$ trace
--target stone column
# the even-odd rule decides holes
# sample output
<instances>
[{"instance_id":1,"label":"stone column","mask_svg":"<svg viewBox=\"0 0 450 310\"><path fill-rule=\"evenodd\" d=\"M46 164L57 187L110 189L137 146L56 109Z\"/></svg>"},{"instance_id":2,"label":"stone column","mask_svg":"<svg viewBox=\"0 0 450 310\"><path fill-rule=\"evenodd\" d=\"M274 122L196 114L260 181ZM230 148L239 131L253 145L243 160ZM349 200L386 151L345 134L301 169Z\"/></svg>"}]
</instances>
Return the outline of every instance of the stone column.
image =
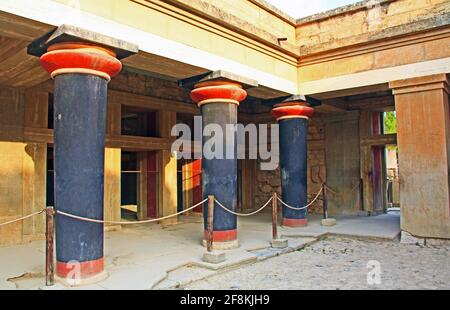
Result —
<instances>
[{"instance_id":1,"label":"stone column","mask_svg":"<svg viewBox=\"0 0 450 310\"><path fill-rule=\"evenodd\" d=\"M274 105L272 112L273 117L279 122L280 129L279 133L280 153L280 168L282 188L282 198L284 202L295 208L301 208L307 204L307 142L308 120L312 115L314 111L305 101L300 101L293 99L288 99L279 104ZM288 227L301 227L307 225L307 209L299 211L283 206L283 218L282 225Z\"/></svg>"},{"instance_id":2,"label":"stone column","mask_svg":"<svg viewBox=\"0 0 450 310\"><path fill-rule=\"evenodd\" d=\"M224 206L236 212L237 204L237 154L236 131L228 129L227 125L237 125L237 112L240 102L245 99L247 95L246 91L242 88L242 84L228 81L219 81L215 80L197 83L191 93L191 97L198 105L201 109L201 113L203 118L203 131L208 127L215 126L222 130L223 136L219 138L218 142L223 144L223 152L217 155L221 158L208 158L209 156L203 152L202 167L203 196L214 195ZM216 249L228 249L238 247L237 232L237 220L236 216L229 213L224 210L216 204L214 210L214 218L213 247ZM204 228L206 234L208 213L207 203L204 206ZM210 138L203 137L203 147L207 143ZM227 151L233 156L227 156Z\"/></svg>"},{"instance_id":3,"label":"stone column","mask_svg":"<svg viewBox=\"0 0 450 310\"><path fill-rule=\"evenodd\" d=\"M102 220L104 216L104 157L107 93L107 85L111 78L120 72L122 65L112 50L92 44L73 42L75 43L58 43L49 46L46 53L40 57L41 65L49 72L54 80L54 144L55 166L55 206L57 210L84 217ZM102 276L104 270L103 247L103 224L82 221L58 215L56 221L56 274L62 278L79 276L83 279Z\"/></svg>"},{"instance_id":4,"label":"stone column","mask_svg":"<svg viewBox=\"0 0 450 310\"><path fill-rule=\"evenodd\" d=\"M83 217L100 220L104 220L104 185L106 108L107 102L107 83L121 71L122 63L118 60L138 52L138 47L133 44L66 24L32 42L27 49L29 54L40 57L40 63L54 80L54 110L55 206L56 210ZM83 221L56 214L56 275L65 282L70 279L70 285L76 285L94 282L105 277L104 267L103 238L104 224Z\"/></svg>"},{"instance_id":5,"label":"stone column","mask_svg":"<svg viewBox=\"0 0 450 310\"><path fill-rule=\"evenodd\" d=\"M450 239L450 184L449 179L450 145L449 83L447 74L438 74L429 76L396 81L389 83L395 97L397 121L397 140L399 151L400 200L401 208L401 230L419 238Z\"/></svg>"}]
</instances>

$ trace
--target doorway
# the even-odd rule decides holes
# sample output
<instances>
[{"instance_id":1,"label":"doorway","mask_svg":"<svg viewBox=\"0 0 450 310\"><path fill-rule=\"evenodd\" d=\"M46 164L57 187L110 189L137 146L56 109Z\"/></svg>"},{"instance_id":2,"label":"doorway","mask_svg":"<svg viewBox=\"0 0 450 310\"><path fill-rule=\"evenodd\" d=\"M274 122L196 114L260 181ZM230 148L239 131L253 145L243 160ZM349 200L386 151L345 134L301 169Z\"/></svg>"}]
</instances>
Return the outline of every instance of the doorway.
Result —
<instances>
[{"instance_id":1,"label":"doorway","mask_svg":"<svg viewBox=\"0 0 450 310\"><path fill-rule=\"evenodd\" d=\"M385 149L385 145L373 145L372 148L372 162L373 166L372 173L373 199L373 213L378 214L385 213L387 209L386 202L385 192L386 184L386 166ZM380 136L384 134L384 113L374 112L372 116L372 134L376 136Z\"/></svg>"},{"instance_id":2,"label":"doorway","mask_svg":"<svg viewBox=\"0 0 450 310\"><path fill-rule=\"evenodd\" d=\"M371 185L372 199L373 207L369 206L370 214L375 215L385 213L394 207L399 209L399 190L398 167L398 149L396 143L396 135L397 131L396 124L396 116L395 111L390 111L386 112L373 112L371 117L372 121L372 129L373 143L371 146L371 168L369 172L369 178Z\"/></svg>"},{"instance_id":3,"label":"doorway","mask_svg":"<svg viewBox=\"0 0 450 310\"><path fill-rule=\"evenodd\" d=\"M122 151L121 174L121 215L123 219L130 220L138 220L158 218L159 188L158 151L136 152Z\"/></svg>"},{"instance_id":4,"label":"doorway","mask_svg":"<svg viewBox=\"0 0 450 310\"><path fill-rule=\"evenodd\" d=\"M138 170L137 159L137 152L128 152L122 151L121 162L121 218L129 220L138 220L138 197L139 177L140 171Z\"/></svg>"},{"instance_id":5,"label":"doorway","mask_svg":"<svg viewBox=\"0 0 450 310\"><path fill-rule=\"evenodd\" d=\"M385 148L386 168L386 207L388 211L400 211L400 185L399 176L398 153L398 148L396 144L387 144ZM383 123L384 127L384 132L387 134L397 134L397 120L395 110L390 112L385 112L383 116L384 119Z\"/></svg>"}]
</instances>

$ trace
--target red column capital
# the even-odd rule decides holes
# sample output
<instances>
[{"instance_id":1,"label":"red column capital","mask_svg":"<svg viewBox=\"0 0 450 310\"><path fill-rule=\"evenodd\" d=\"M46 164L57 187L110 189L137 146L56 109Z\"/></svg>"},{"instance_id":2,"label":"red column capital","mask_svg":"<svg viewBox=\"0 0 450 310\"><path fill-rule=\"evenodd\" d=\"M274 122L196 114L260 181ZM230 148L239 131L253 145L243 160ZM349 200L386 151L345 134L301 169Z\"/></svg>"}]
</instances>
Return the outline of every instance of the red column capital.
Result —
<instances>
[{"instance_id":1,"label":"red column capital","mask_svg":"<svg viewBox=\"0 0 450 310\"><path fill-rule=\"evenodd\" d=\"M310 107L308 103L299 101L300 102L295 102L283 103L275 105L272 110L272 116L278 121L289 119L301 118L305 119L309 119L314 113L314 108Z\"/></svg>"},{"instance_id":2,"label":"red column capital","mask_svg":"<svg viewBox=\"0 0 450 310\"><path fill-rule=\"evenodd\" d=\"M194 88L191 92L191 98L199 107L206 104L217 103L227 103L232 104L239 105L241 101L245 100L247 96L247 92L244 90L240 84L231 82L223 81L210 81L196 84Z\"/></svg>"},{"instance_id":3,"label":"red column capital","mask_svg":"<svg viewBox=\"0 0 450 310\"><path fill-rule=\"evenodd\" d=\"M58 75L63 74L74 73L94 75L101 77L108 81L122 70L122 63L116 58L116 54L110 49L98 45L87 43L65 42L54 44L48 47L47 52L40 57L40 63L45 70L51 74L52 78Z\"/></svg>"}]
</instances>

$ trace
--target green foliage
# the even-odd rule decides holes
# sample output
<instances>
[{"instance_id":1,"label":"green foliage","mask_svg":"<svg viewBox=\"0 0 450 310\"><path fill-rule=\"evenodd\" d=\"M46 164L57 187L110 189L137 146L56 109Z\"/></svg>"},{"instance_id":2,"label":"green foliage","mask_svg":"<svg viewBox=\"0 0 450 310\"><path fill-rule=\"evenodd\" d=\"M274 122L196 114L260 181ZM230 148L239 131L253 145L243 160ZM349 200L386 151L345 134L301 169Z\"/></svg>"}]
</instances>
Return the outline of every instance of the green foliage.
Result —
<instances>
[{"instance_id":1,"label":"green foliage","mask_svg":"<svg viewBox=\"0 0 450 310\"><path fill-rule=\"evenodd\" d=\"M384 133L387 134L392 134L397 133L397 125L396 112L386 112L384 118Z\"/></svg>"},{"instance_id":2,"label":"green foliage","mask_svg":"<svg viewBox=\"0 0 450 310\"><path fill-rule=\"evenodd\" d=\"M397 133L397 124L396 113L395 111L393 112L386 112L384 115L384 133L387 134L393 134ZM390 145L386 147L388 148L386 149L394 150L398 151L397 146L394 146Z\"/></svg>"}]
</instances>

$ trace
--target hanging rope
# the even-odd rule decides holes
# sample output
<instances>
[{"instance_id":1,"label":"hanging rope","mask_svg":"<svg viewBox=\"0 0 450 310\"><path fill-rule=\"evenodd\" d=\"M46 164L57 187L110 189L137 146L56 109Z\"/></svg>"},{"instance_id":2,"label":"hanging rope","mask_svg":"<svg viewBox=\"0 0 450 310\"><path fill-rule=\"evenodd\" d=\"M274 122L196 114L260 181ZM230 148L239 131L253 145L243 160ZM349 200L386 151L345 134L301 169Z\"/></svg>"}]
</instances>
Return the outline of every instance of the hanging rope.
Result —
<instances>
[{"instance_id":1,"label":"hanging rope","mask_svg":"<svg viewBox=\"0 0 450 310\"><path fill-rule=\"evenodd\" d=\"M39 211L29 215L9 221L2 223L0 223L0 227L3 226L10 224L27 219L35 216L45 212L45 208L44 210Z\"/></svg>"},{"instance_id":2,"label":"hanging rope","mask_svg":"<svg viewBox=\"0 0 450 310\"><path fill-rule=\"evenodd\" d=\"M315 203L321 194L323 190L323 188L322 186L320 190L315 197L309 204L305 206L300 208L296 208L291 206L286 203L280 198L277 196L278 201L288 208L297 211L299 211L307 209Z\"/></svg>"},{"instance_id":3,"label":"hanging rope","mask_svg":"<svg viewBox=\"0 0 450 310\"><path fill-rule=\"evenodd\" d=\"M216 199L214 199L217 204L223 209L229 213L230 213L234 215L242 217L246 217L254 215L260 212L266 208L272 200L273 198L272 196L262 207L255 211L251 213L245 214L235 212L227 208L221 203Z\"/></svg>"},{"instance_id":4,"label":"hanging rope","mask_svg":"<svg viewBox=\"0 0 450 310\"><path fill-rule=\"evenodd\" d=\"M336 196L342 197L343 195L339 193L331 188L325 183L326 184L324 184L327 190L328 191L335 195ZM350 191L350 193L352 193L357 189L360 187L361 183L361 181L359 181Z\"/></svg>"},{"instance_id":5,"label":"hanging rope","mask_svg":"<svg viewBox=\"0 0 450 310\"><path fill-rule=\"evenodd\" d=\"M92 219L84 217L74 215L58 210L55 212L57 213L64 216L71 218L88 222L99 223L104 224L127 225L143 224L156 222L170 218L183 214L196 208L208 201L208 199L204 199L204 200L193 206L189 208L175 214L170 215L155 219L150 219L148 220L127 222L121 221L114 221L102 220Z\"/></svg>"}]
</instances>

